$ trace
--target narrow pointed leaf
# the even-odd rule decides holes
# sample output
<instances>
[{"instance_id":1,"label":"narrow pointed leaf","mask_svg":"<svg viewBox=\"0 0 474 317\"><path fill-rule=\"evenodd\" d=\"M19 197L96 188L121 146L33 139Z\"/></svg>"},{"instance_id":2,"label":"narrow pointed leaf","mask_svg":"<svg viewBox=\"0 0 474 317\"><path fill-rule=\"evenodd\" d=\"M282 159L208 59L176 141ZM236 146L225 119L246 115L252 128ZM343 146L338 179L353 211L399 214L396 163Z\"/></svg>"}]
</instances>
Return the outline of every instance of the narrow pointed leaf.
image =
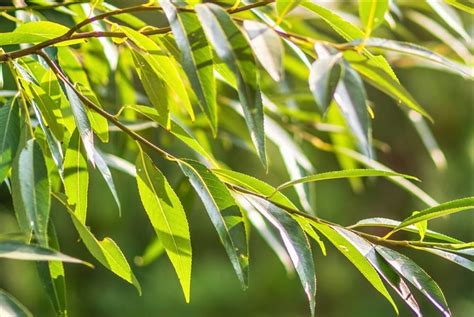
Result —
<instances>
[{"instance_id":1,"label":"narrow pointed leaf","mask_svg":"<svg viewBox=\"0 0 474 317\"><path fill-rule=\"evenodd\" d=\"M280 18L283 18L294 9L303 1L301 0L290 0L292 1L284 0L277 0L276 3L276 9L277 13Z\"/></svg>"},{"instance_id":2,"label":"narrow pointed leaf","mask_svg":"<svg viewBox=\"0 0 474 317\"><path fill-rule=\"evenodd\" d=\"M453 30L459 35L468 43L472 41L472 38L464 28L461 19L455 10L448 5L442 1L431 0L427 0L428 5L440 16L445 23L449 25L452 30Z\"/></svg>"},{"instance_id":3,"label":"narrow pointed leaf","mask_svg":"<svg viewBox=\"0 0 474 317\"><path fill-rule=\"evenodd\" d=\"M474 14L474 3L468 1L462 0L443 0L450 5L466 12L472 15Z\"/></svg>"},{"instance_id":4,"label":"narrow pointed leaf","mask_svg":"<svg viewBox=\"0 0 474 317\"><path fill-rule=\"evenodd\" d=\"M181 58L183 67L194 91L199 101L200 106L205 113L210 123L214 134L217 132L217 118L216 87L214 74L211 48L200 25L198 18L194 13L184 12L178 12L177 8L172 4L170 0L160 0L160 3L166 15L169 22L177 44L181 52Z\"/></svg>"},{"instance_id":5,"label":"narrow pointed leaf","mask_svg":"<svg viewBox=\"0 0 474 317\"><path fill-rule=\"evenodd\" d=\"M79 220L75 214L73 209L66 203L66 198L60 195L54 194L54 197L65 206L82 241L93 257L100 263L109 270L129 283L135 286L139 294L141 294L141 287L121 250L113 240L109 238L105 238L100 241L93 235L86 225Z\"/></svg>"},{"instance_id":6,"label":"narrow pointed leaf","mask_svg":"<svg viewBox=\"0 0 474 317\"><path fill-rule=\"evenodd\" d=\"M250 44L256 57L262 66L275 81L280 81L284 74L283 64L284 48L280 36L272 29L265 24L249 20L245 20L243 26L247 34L250 41Z\"/></svg>"},{"instance_id":7,"label":"narrow pointed leaf","mask_svg":"<svg viewBox=\"0 0 474 317\"><path fill-rule=\"evenodd\" d=\"M19 153L17 165L14 169L14 174L11 181L17 184L13 186L19 189L19 195L21 198L21 204L26 216L30 229L32 229L40 243L44 244L47 239L47 226L49 218L50 206L50 181L44 157L39 145L33 138L26 142L25 146Z\"/></svg>"},{"instance_id":8,"label":"narrow pointed leaf","mask_svg":"<svg viewBox=\"0 0 474 317\"><path fill-rule=\"evenodd\" d=\"M191 184L201 199L227 253L235 271L243 288L246 288L248 284L248 245L245 224L242 212L227 188L212 172L203 165L198 162L189 160L179 162L182 171L188 177Z\"/></svg>"},{"instance_id":9,"label":"narrow pointed leaf","mask_svg":"<svg viewBox=\"0 0 474 317\"><path fill-rule=\"evenodd\" d=\"M178 197L164 176L153 164L150 158L141 150L136 162L137 178L137 183L142 203L153 227L159 239L163 245L174 267L180 281L186 301L189 302L190 292L191 273L192 253L189 228L185 212Z\"/></svg>"},{"instance_id":10,"label":"narrow pointed leaf","mask_svg":"<svg viewBox=\"0 0 474 317\"><path fill-rule=\"evenodd\" d=\"M415 224L422 221L436 218L458 212L474 208L474 197L467 197L469 198L464 198L447 202L421 211L418 213L414 214L406 219L399 225L394 229L397 231L401 229L410 225Z\"/></svg>"},{"instance_id":11,"label":"narrow pointed leaf","mask_svg":"<svg viewBox=\"0 0 474 317\"><path fill-rule=\"evenodd\" d=\"M246 196L249 200L262 215L278 230L301 281L302 285L310 304L311 315L314 315L315 309L316 279L315 270L311 248L303 230L296 220L295 220L287 213L282 209L263 199L253 196Z\"/></svg>"},{"instance_id":12,"label":"narrow pointed leaf","mask_svg":"<svg viewBox=\"0 0 474 317\"><path fill-rule=\"evenodd\" d=\"M117 206L119 211L119 215L121 215L121 205L119 197L115 187L115 184L110 170L101 153L97 150L96 151L94 155L94 159L97 168L104 179L112 195Z\"/></svg>"},{"instance_id":13,"label":"narrow pointed leaf","mask_svg":"<svg viewBox=\"0 0 474 317\"><path fill-rule=\"evenodd\" d=\"M202 4L195 7L197 13L206 34L213 46L215 51L219 57L230 69L234 74L237 80L238 91L240 100L244 111L245 117L251 137L261 161L266 169L267 164L265 148L265 143L263 117L263 109L255 61L252 51L248 42L228 14L220 6L213 4Z\"/></svg>"},{"instance_id":14,"label":"narrow pointed leaf","mask_svg":"<svg viewBox=\"0 0 474 317\"><path fill-rule=\"evenodd\" d=\"M436 307L439 310L447 317L452 316L442 291L436 282L421 268L417 264L407 257L395 251L385 247L380 246L376 246L376 250L394 269L427 297Z\"/></svg>"},{"instance_id":15,"label":"narrow pointed leaf","mask_svg":"<svg viewBox=\"0 0 474 317\"><path fill-rule=\"evenodd\" d=\"M342 253L362 274L380 294L382 294L392 305L396 313L398 310L394 302L376 271L367 259L345 238L343 236L328 225L314 222L311 224L319 231Z\"/></svg>"},{"instance_id":16,"label":"narrow pointed leaf","mask_svg":"<svg viewBox=\"0 0 474 317\"><path fill-rule=\"evenodd\" d=\"M64 162L64 188L68 203L73 206L76 217L83 225L86 221L87 209L89 176L86 158L78 133L77 132L72 135L67 151L66 152Z\"/></svg>"},{"instance_id":17,"label":"narrow pointed leaf","mask_svg":"<svg viewBox=\"0 0 474 317\"><path fill-rule=\"evenodd\" d=\"M0 108L0 183L2 183L7 176L12 166L14 157L16 153L19 142L20 134L20 122L18 104L16 101L10 99L5 105Z\"/></svg>"},{"instance_id":18,"label":"narrow pointed leaf","mask_svg":"<svg viewBox=\"0 0 474 317\"><path fill-rule=\"evenodd\" d=\"M10 294L6 292L2 289L0 289L0 312L4 313L6 316L21 317L33 317L33 315L26 307Z\"/></svg>"},{"instance_id":19,"label":"narrow pointed leaf","mask_svg":"<svg viewBox=\"0 0 474 317\"><path fill-rule=\"evenodd\" d=\"M336 55L321 56L312 64L309 79L309 86L318 107L322 114L325 114L332 100L341 75L342 66L341 65L341 54L334 54Z\"/></svg>"},{"instance_id":20,"label":"narrow pointed leaf","mask_svg":"<svg viewBox=\"0 0 474 317\"><path fill-rule=\"evenodd\" d=\"M370 120L367 110L365 89L362 81L360 77L348 63L345 63L342 77L339 82L335 91L334 98L342 113L348 126L357 140L361 150L366 156L371 157L372 153L369 134L370 126Z\"/></svg>"},{"instance_id":21,"label":"narrow pointed leaf","mask_svg":"<svg viewBox=\"0 0 474 317\"><path fill-rule=\"evenodd\" d=\"M21 24L12 32L0 33L0 46L17 44L26 43L36 43L51 39L62 35L70 29L62 25L53 22L45 21L37 21Z\"/></svg>"},{"instance_id":22,"label":"narrow pointed leaf","mask_svg":"<svg viewBox=\"0 0 474 317\"><path fill-rule=\"evenodd\" d=\"M454 253L443 250L438 249L421 247L417 247L416 249L428 252L434 254L447 260L457 264L471 271L474 271L474 262L459 255Z\"/></svg>"}]
</instances>

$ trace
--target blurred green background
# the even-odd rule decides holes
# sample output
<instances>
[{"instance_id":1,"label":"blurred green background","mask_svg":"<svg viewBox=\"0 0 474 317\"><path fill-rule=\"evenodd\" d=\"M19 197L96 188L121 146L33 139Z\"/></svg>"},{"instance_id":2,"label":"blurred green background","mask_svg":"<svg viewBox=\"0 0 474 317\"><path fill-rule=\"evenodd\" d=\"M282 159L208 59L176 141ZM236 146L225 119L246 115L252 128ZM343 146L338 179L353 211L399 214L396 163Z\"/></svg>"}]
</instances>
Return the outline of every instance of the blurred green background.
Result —
<instances>
[{"instance_id":1,"label":"blurred green background","mask_svg":"<svg viewBox=\"0 0 474 317\"><path fill-rule=\"evenodd\" d=\"M88 225L98 238L112 237L121 247L143 287L143 295L139 296L134 288L97 264L79 241L71 221L62 207L54 203L51 212L64 253L93 262L96 266L94 270L77 265L66 265L70 317L134 316L259 317L287 317L310 316L307 302L297 276L288 272L256 232L252 232L250 247L250 284L248 290L242 291L225 253L203 207L172 165L159 161L160 168L177 188L187 211L190 224L193 249L193 273L190 305L185 303L177 278L165 255L146 267L135 266L134 258L141 255L154 234L140 203L134 178L113 170L113 175L122 204L123 215L119 219L117 208L100 175L92 173L89 195ZM448 163L447 170L438 170L430 159L414 129L392 99L368 87L368 96L375 106L374 137L390 145L391 151L379 154L380 161L398 171L414 175L422 179L421 187L440 202L474 195L473 165L474 161L474 91L472 83L457 76L426 68L396 69L397 74L404 85L434 118L433 132L446 155ZM326 258L316 247L314 253L318 281L317 304L317 316L333 317L344 316L394 316L392 308L341 254L327 243L328 251ZM363 218L378 216L401 219L424 206L413 197L385 180L365 180L365 191L355 194L345 180L323 183L316 185L316 208L320 217L348 226ZM403 251L424 268L442 286L454 316L465 317L474 316L474 274L458 266L428 253L419 253ZM0 260L0 286L15 296L38 316L53 316L53 311L41 288L34 263ZM219 153L219 157L234 169L261 177L274 184L287 180L281 160L272 160L269 174L265 175L255 156L237 147L230 147L227 151ZM430 228L466 241L474 241L474 219L472 211L430 222ZM17 228L8 191L5 185L0 185L0 232L16 232ZM307 146L308 156L319 171L335 170L339 168L333 155L316 151ZM148 136L172 149L176 146L160 134L159 130L147 131ZM421 295L419 301L427 310L426 317L438 315ZM119 149L112 150L121 154L124 138L115 135L112 139ZM412 315L401 301L397 301L402 316ZM269 146L269 158L278 156L276 146ZM126 160L135 161L124 152Z\"/></svg>"}]
</instances>

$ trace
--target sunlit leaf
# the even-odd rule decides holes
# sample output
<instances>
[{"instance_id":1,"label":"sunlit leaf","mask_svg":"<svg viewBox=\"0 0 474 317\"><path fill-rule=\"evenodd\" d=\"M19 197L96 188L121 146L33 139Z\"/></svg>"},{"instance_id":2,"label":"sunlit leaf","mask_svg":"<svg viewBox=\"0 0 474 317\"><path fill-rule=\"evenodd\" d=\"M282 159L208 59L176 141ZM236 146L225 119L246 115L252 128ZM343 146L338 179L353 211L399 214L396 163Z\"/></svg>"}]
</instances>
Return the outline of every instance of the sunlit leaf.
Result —
<instances>
[{"instance_id":1,"label":"sunlit leaf","mask_svg":"<svg viewBox=\"0 0 474 317\"><path fill-rule=\"evenodd\" d=\"M0 46L16 44L27 43L36 43L51 39L62 35L68 31L69 29L63 25L48 21L36 21L19 25L13 32L4 33L0 33Z\"/></svg>"},{"instance_id":2,"label":"sunlit leaf","mask_svg":"<svg viewBox=\"0 0 474 317\"><path fill-rule=\"evenodd\" d=\"M6 314L6 316L21 317L33 317L32 313L21 303L15 298L11 295L0 288L0 311Z\"/></svg>"},{"instance_id":3,"label":"sunlit leaf","mask_svg":"<svg viewBox=\"0 0 474 317\"><path fill-rule=\"evenodd\" d=\"M0 183L2 183L7 176L11 168L16 151L19 143L20 133L20 123L18 102L10 98L7 103L0 108Z\"/></svg>"},{"instance_id":4,"label":"sunlit leaf","mask_svg":"<svg viewBox=\"0 0 474 317\"><path fill-rule=\"evenodd\" d=\"M462 21L456 11L448 5L442 1L431 0L427 0L427 4L437 13L439 17L441 17L444 22L449 25L452 30L453 30L464 39L468 43L472 41L472 37L468 34L463 26Z\"/></svg>"},{"instance_id":5,"label":"sunlit leaf","mask_svg":"<svg viewBox=\"0 0 474 317\"><path fill-rule=\"evenodd\" d=\"M178 197L164 176L154 165L150 158L141 150L136 162L137 178L137 182L141 200L153 227L159 239L163 245L174 267L180 281L186 301L189 302L190 296L191 269L192 257L192 253L189 228L185 212Z\"/></svg>"},{"instance_id":6,"label":"sunlit leaf","mask_svg":"<svg viewBox=\"0 0 474 317\"><path fill-rule=\"evenodd\" d=\"M374 30L381 24L384 22L384 16L389 8L389 0L359 0L359 15L364 26L365 26L366 34L370 34Z\"/></svg>"},{"instance_id":7,"label":"sunlit leaf","mask_svg":"<svg viewBox=\"0 0 474 317\"><path fill-rule=\"evenodd\" d=\"M277 0L276 3L276 9L277 13L280 18L283 18L295 8L303 1L301 0L290 0L292 1L284 0Z\"/></svg>"}]
</instances>

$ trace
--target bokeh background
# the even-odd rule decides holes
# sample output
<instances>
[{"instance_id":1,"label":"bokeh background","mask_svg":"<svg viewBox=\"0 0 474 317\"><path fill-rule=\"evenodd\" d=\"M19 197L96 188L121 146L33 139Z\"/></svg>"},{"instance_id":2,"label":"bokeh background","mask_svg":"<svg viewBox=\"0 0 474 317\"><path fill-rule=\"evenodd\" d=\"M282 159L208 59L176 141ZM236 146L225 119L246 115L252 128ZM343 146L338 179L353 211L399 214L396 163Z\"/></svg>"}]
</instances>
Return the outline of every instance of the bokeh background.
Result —
<instances>
[{"instance_id":1,"label":"bokeh background","mask_svg":"<svg viewBox=\"0 0 474 317\"><path fill-rule=\"evenodd\" d=\"M119 217L113 200L100 175L92 171L89 200L88 225L98 238L111 237L121 246L143 288L143 295L139 296L134 288L97 264L80 242L72 224L63 208L53 203L51 214L59 234L61 246L65 253L93 262L97 268L91 269L76 265L66 265L70 317L186 316L205 317L267 317L288 317L309 316L308 304L296 274L287 271L256 231L251 233L250 284L248 290L242 291L223 249L203 207L173 166L158 160L159 166L178 190L189 217L193 248L193 272L190 304L185 304L179 284L169 260L164 255L145 267L134 264L135 257L142 255L154 234L140 202L134 178L113 170L113 175L122 204L123 214ZM379 154L379 160L396 170L422 178L421 188L441 202L474 194L474 115L473 111L474 91L472 83L456 76L431 68L394 68L402 83L436 120L432 130L447 158L447 169L440 170L435 167L411 124L392 99L369 87L368 96L374 105L373 131L375 138L389 145L390 151ZM369 284L355 268L327 242L328 253L325 257L315 246L314 253L318 281L317 304L317 316L333 317L344 316L394 316L392 308ZM405 218L413 211L424 207L417 199L383 179L365 181L365 191L355 194L347 181L322 182L315 187L316 207L319 216L338 223L349 225L362 218L381 216L397 219ZM401 250L416 261L439 283L456 317L474 316L474 274L431 254ZM10 292L40 317L54 316L51 307L43 292L33 263L0 260L0 287ZM219 150L219 157L234 169L254 175L276 184L288 179L281 161L276 159L271 162L270 172L267 176L254 156L236 146ZM472 212L465 212L430 222L430 228L466 241L474 241L474 220ZM17 228L8 191L5 185L0 185L0 232L16 232ZM325 171L339 169L333 154L319 152L306 145L305 151L318 170ZM104 148L134 162L134 157L128 156L123 136L113 135L112 145ZM181 151L176 145L158 130L148 131L148 137L172 150ZM419 296L420 304L427 307L427 316L438 316L423 297ZM5 31L13 26L5 20L0 20L0 31ZM402 316L411 316L403 303L398 301ZM269 146L269 158L278 156L276 146ZM422 39L430 38L419 29L417 36ZM7 81L5 89L12 85Z\"/></svg>"}]
</instances>

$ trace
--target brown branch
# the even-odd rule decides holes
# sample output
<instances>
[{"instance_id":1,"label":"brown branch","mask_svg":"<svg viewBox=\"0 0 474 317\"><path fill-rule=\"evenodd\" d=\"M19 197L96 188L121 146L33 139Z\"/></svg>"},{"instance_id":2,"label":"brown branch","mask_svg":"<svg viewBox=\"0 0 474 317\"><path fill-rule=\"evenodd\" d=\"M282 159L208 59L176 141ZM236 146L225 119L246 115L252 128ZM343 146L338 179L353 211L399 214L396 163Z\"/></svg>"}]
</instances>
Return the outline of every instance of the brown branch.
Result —
<instances>
[{"instance_id":1,"label":"brown branch","mask_svg":"<svg viewBox=\"0 0 474 317\"><path fill-rule=\"evenodd\" d=\"M85 0L81 1L74 1L62 3L57 3L48 5L40 6L42 5L23 6L19 7L11 6L0 6L0 11L6 11L4 12L15 11L22 11L33 10L37 11L42 10L49 10L63 7L67 7L73 5L81 4L85 3L89 3L89 1Z\"/></svg>"}]
</instances>

